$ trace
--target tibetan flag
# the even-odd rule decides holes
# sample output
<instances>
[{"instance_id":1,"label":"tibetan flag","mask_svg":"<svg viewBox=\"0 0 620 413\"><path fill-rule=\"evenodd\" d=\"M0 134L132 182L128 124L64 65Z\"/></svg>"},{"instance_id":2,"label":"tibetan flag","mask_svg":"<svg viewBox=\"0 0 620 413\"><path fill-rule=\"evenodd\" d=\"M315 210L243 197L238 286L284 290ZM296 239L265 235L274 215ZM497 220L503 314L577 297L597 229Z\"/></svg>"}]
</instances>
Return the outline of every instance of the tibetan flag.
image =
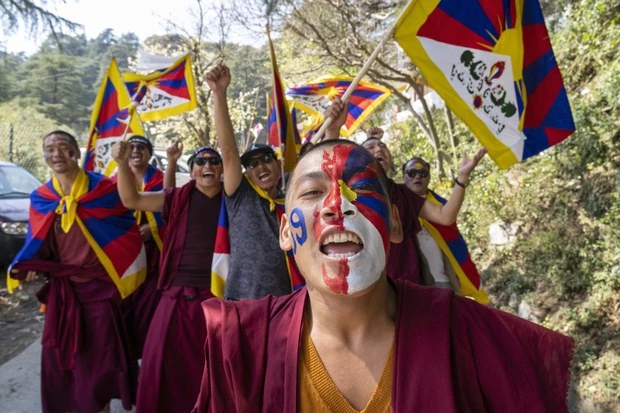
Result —
<instances>
[{"instance_id":1,"label":"tibetan flag","mask_svg":"<svg viewBox=\"0 0 620 413\"><path fill-rule=\"evenodd\" d=\"M296 125L288 108L288 104L285 98L284 92L277 64L274 48L268 30L267 31L272 69L272 87L270 109L268 116L269 123L268 130L268 143L278 147L284 146L283 155L284 161L284 172L290 172L297 162L298 153L301 145ZM277 142L276 146L273 142Z\"/></svg>"},{"instance_id":2,"label":"tibetan flag","mask_svg":"<svg viewBox=\"0 0 620 413\"><path fill-rule=\"evenodd\" d=\"M324 117L321 115L316 115L309 118L304 124L301 134L303 137L303 142L306 143L312 142L313 137L316 135L324 122Z\"/></svg>"},{"instance_id":3,"label":"tibetan flag","mask_svg":"<svg viewBox=\"0 0 620 413\"><path fill-rule=\"evenodd\" d=\"M460 295L471 297L480 303L484 304L488 304L489 300L487 293L481 287L481 283L480 276L476 267L472 260L467 246L456 224L445 226L431 222L419 217L420 223L431 235L442 251L446 255L460 282ZM447 201L429 189L426 199L437 206L444 206Z\"/></svg>"},{"instance_id":4,"label":"tibetan flag","mask_svg":"<svg viewBox=\"0 0 620 413\"><path fill-rule=\"evenodd\" d=\"M225 286L228 275L230 264L230 258L231 250L229 238L229 223L224 196L222 198L214 247L211 270L211 291L216 297L223 298Z\"/></svg>"},{"instance_id":5,"label":"tibetan flag","mask_svg":"<svg viewBox=\"0 0 620 413\"><path fill-rule=\"evenodd\" d=\"M191 110L197 107L197 102L190 55L186 54L169 67L155 71L147 75L128 73L123 73L123 79L133 100L137 102L137 111L143 121L152 121L159 120Z\"/></svg>"},{"instance_id":6,"label":"tibetan flag","mask_svg":"<svg viewBox=\"0 0 620 413\"><path fill-rule=\"evenodd\" d=\"M93 108L90 125L89 140L83 163L83 168L88 171L93 171L110 176L116 168L116 163L111 157L111 148L114 143L120 141L126 136L131 136L136 134L145 136L139 117L135 115L134 105L123 82L115 59L113 58L98 92Z\"/></svg>"},{"instance_id":7,"label":"tibetan flag","mask_svg":"<svg viewBox=\"0 0 620 413\"><path fill-rule=\"evenodd\" d=\"M141 211L137 209L134 213L137 223L140 224L143 220L143 213L150 228L152 237L161 253L163 246L163 233L165 225L161 212ZM154 166L149 164L147 167L146 172L144 176L142 185L137 187L138 190L144 192L158 192L163 190L164 173ZM117 180L117 175L115 173L111 178L116 184Z\"/></svg>"},{"instance_id":8,"label":"tibetan flag","mask_svg":"<svg viewBox=\"0 0 620 413\"><path fill-rule=\"evenodd\" d=\"M459 116L488 150L490 155L500 168L505 168L535 155L567 138L575 129L566 91L555 58L538 0L417 0L411 4L396 25L395 38L419 69L429 84L444 100L449 108Z\"/></svg>"},{"instance_id":9,"label":"tibetan flag","mask_svg":"<svg viewBox=\"0 0 620 413\"><path fill-rule=\"evenodd\" d=\"M337 96L342 97L352 82L353 78L346 76L325 76L311 82L289 87L286 92L287 99L293 102L293 107L301 109L313 117L318 117L323 120L324 113L331 105L333 98ZM391 91L381 86L363 81L357 85L348 102L348 115L340 133L346 137L351 136L363 121L391 95Z\"/></svg>"},{"instance_id":10,"label":"tibetan flag","mask_svg":"<svg viewBox=\"0 0 620 413\"><path fill-rule=\"evenodd\" d=\"M66 232L74 225L78 225L88 243L95 253L101 264L124 298L133 292L146 278L146 252L134 216L121 202L115 183L110 179L99 174L80 170L69 195L63 194L62 189L56 177L41 186L31 194L31 202L28 232L25 244L9 267L9 275L13 268L19 268L20 263L34 259L52 227L56 215L60 215L62 230ZM8 282L9 289L15 288L15 281L9 277Z\"/></svg>"}]
</instances>

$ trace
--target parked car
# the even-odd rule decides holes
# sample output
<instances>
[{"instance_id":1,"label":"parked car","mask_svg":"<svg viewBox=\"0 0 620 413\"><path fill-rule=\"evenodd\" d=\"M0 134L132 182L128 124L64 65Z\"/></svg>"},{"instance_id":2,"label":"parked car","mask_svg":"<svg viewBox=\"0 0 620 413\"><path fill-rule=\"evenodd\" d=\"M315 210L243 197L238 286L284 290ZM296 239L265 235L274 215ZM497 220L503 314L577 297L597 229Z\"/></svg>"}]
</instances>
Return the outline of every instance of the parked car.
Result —
<instances>
[{"instance_id":1,"label":"parked car","mask_svg":"<svg viewBox=\"0 0 620 413\"><path fill-rule=\"evenodd\" d=\"M23 245L26 237L29 214L30 201L29 196L35 189L41 185L41 182L26 170L19 166L9 162L0 161L0 268L8 267L13 258Z\"/></svg>"},{"instance_id":2,"label":"parked car","mask_svg":"<svg viewBox=\"0 0 620 413\"><path fill-rule=\"evenodd\" d=\"M176 172L175 174L176 178L176 186L178 187L182 186L186 183L191 179L189 167L184 159L182 158L177 161ZM154 150L153 156L150 161L152 165L163 171L165 171L168 164L167 156L165 151L159 150Z\"/></svg>"}]
</instances>

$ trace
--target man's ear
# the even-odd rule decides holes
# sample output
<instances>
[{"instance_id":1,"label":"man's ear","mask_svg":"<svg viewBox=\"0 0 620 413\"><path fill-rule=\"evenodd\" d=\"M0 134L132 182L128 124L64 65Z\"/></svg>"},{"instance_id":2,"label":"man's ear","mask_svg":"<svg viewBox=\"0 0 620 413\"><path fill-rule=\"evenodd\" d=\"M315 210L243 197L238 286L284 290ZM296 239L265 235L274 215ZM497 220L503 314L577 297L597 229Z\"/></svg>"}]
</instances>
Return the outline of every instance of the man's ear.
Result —
<instances>
[{"instance_id":1,"label":"man's ear","mask_svg":"<svg viewBox=\"0 0 620 413\"><path fill-rule=\"evenodd\" d=\"M280 219L279 242L280 248L284 251L290 251L293 247L293 241L288 220L288 216L285 212Z\"/></svg>"},{"instance_id":2,"label":"man's ear","mask_svg":"<svg viewBox=\"0 0 620 413\"><path fill-rule=\"evenodd\" d=\"M395 244L403 242L403 231L401 221L398 210L396 205L392 204L390 212L390 241Z\"/></svg>"}]
</instances>

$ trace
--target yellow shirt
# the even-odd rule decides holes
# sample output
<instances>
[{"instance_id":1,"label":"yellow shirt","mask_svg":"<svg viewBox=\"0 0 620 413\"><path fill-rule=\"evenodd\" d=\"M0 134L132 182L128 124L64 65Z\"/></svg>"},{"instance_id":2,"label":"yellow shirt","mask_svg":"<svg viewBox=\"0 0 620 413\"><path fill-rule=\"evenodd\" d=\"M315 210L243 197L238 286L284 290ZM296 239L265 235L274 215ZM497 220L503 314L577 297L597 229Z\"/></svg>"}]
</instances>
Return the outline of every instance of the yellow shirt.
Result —
<instances>
[{"instance_id":1,"label":"yellow shirt","mask_svg":"<svg viewBox=\"0 0 620 413\"><path fill-rule=\"evenodd\" d=\"M298 372L298 412L303 413L331 412L338 413L359 413L340 392L326 370L305 327L302 332L301 355ZM392 346L380 379L367 405L361 412L366 413L389 413L391 408L391 402L393 363L393 346Z\"/></svg>"}]
</instances>

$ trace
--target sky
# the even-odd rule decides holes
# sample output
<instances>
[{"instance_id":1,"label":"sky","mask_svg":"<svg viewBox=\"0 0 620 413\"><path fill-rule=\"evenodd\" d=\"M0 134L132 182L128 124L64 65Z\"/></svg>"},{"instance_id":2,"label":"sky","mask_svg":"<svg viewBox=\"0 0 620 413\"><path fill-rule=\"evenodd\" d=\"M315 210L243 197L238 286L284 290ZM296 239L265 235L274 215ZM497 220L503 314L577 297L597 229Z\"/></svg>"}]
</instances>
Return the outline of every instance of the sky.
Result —
<instances>
[{"instance_id":1,"label":"sky","mask_svg":"<svg viewBox=\"0 0 620 413\"><path fill-rule=\"evenodd\" d=\"M171 21L193 33L193 26L197 20L197 0L108 0L104 1L96 0L66 0L66 4L57 0L47 2L47 9L60 16L83 25L86 38L94 38L107 28L113 29L116 36L131 32L135 33L142 43L147 37L156 34L164 34L173 30L168 30ZM0 31L0 48L3 43L7 52L24 52L28 55L34 53L46 38L47 34L30 35L21 27L18 32L8 37ZM249 43L248 36L243 36L238 29L233 29L230 35L232 41L239 43ZM207 0L202 3L205 10L214 2ZM213 35L212 41L220 40Z\"/></svg>"}]
</instances>

